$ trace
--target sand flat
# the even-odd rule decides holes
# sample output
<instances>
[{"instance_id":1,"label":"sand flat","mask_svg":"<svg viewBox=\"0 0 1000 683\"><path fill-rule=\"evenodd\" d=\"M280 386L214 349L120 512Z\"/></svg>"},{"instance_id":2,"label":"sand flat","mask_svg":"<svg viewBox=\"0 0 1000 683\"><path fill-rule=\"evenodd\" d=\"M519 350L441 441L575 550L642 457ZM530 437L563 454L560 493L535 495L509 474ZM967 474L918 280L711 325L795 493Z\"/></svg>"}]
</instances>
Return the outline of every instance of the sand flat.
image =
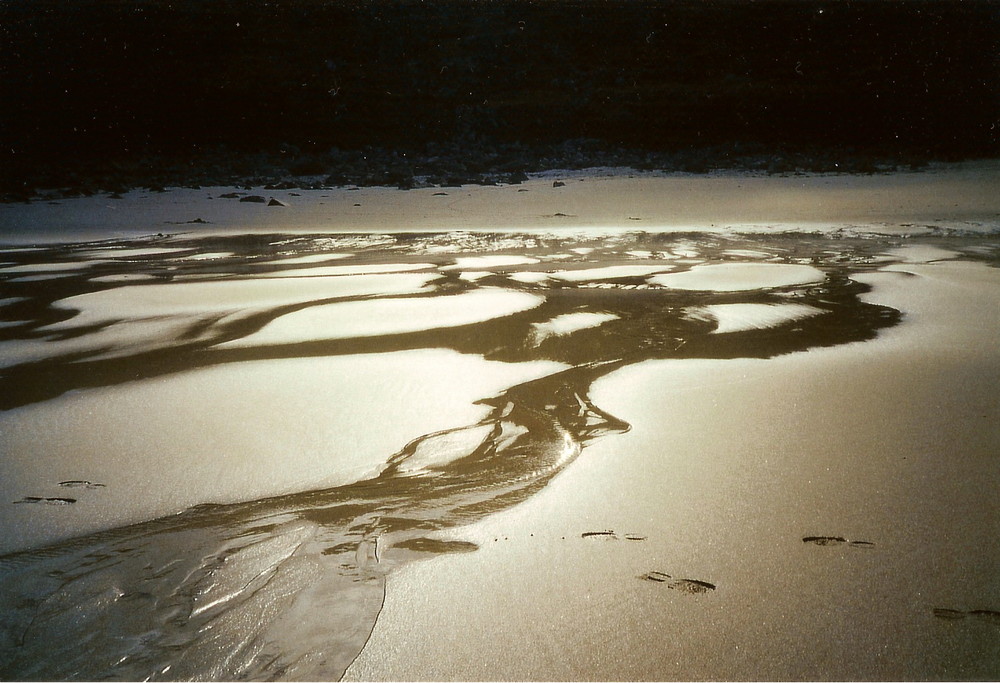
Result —
<instances>
[{"instance_id":1,"label":"sand flat","mask_svg":"<svg viewBox=\"0 0 1000 683\"><path fill-rule=\"evenodd\" d=\"M0 542L0 553L177 512L197 503L245 500L347 483L375 473L410 440L429 431L461 426L479 419L487 409L472 402L517 383L554 372L564 367L550 362L515 364L492 362L443 350L420 350L386 354L232 363L119 386L74 393L39 405L0 413L0 449L7 455L0 464L0 501L16 501L27 495L56 496L75 495L79 500L70 510L34 505L0 505L0 526L6 530ZM61 480L84 480L104 484L102 488L75 493L57 485Z\"/></svg>"},{"instance_id":2,"label":"sand flat","mask_svg":"<svg viewBox=\"0 0 1000 683\"><path fill-rule=\"evenodd\" d=\"M701 265L696 266L687 271L654 276L647 279L652 284L681 290L739 291L778 287L822 281L825 277L822 271L810 266L786 264L756 263L727 263L723 264Z\"/></svg>"},{"instance_id":3,"label":"sand flat","mask_svg":"<svg viewBox=\"0 0 1000 683\"><path fill-rule=\"evenodd\" d=\"M311 254L294 257L281 258L268 261L268 265L291 265L321 263L327 261L349 258L353 255L349 253L322 253L318 254Z\"/></svg>"},{"instance_id":4,"label":"sand flat","mask_svg":"<svg viewBox=\"0 0 1000 683\"><path fill-rule=\"evenodd\" d=\"M537 345L550 336L565 336L584 329L588 329L599 326L606 322L618 319L619 315L611 313L589 312L575 312L560 315L547 321L532 324L531 342Z\"/></svg>"},{"instance_id":5,"label":"sand flat","mask_svg":"<svg viewBox=\"0 0 1000 683\"><path fill-rule=\"evenodd\" d=\"M995 160L938 165L922 172L858 175L818 174L786 177L731 173L707 175L625 173L624 169L593 169L568 173L566 187L552 188L551 176L540 174L519 186L465 187L460 198L445 205L433 196L433 188L405 191L388 188L334 189L304 192L292 206L278 208L211 198L229 188L173 189L152 199L147 191L132 191L113 201L100 196L65 199L55 206L42 202L0 205L0 243L10 245L161 234L166 223L202 218L209 224L183 225L184 230L208 235L237 231L267 233L370 232L461 230L553 230L551 215L563 212L559 229L635 229L628 216L643 215L643 230L724 232L736 229L749 231L816 230L873 226L886 233L919 234L934 226L986 232L997 227L1000 199L994 189L1000 182L1000 163ZM273 191L273 197L287 202L289 191Z\"/></svg>"},{"instance_id":6,"label":"sand flat","mask_svg":"<svg viewBox=\"0 0 1000 683\"><path fill-rule=\"evenodd\" d=\"M75 256L89 259L98 258L136 258L148 256L160 256L174 254L188 250L172 247L154 247L132 248L122 248L107 247L88 251L75 252Z\"/></svg>"},{"instance_id":7,"label":"sand flat","mask_svg":"<svg viewBox=\"0 0 1000 683\"><path fill-rule=\"evenodd\" d=\"M314 278L286 279L267 278L210 282L189 282L148 285L133 285L79 295L57 301L54 305L59 308L78 311L76 316L60 323L50 325L45 329L52 330L86 326L118 320L144 318L169 315L190 315L265 308L328 298L414 293L423 289L438 275L403 273Z\"/></svg>"},{"instance_id":8,"label":"sand flat","mask_svg":"<svg viewBox=\"0 0 1000 683\"><path fill-rule=\"evenodd\" d=\"M907 321L873 341L759 360L654 361L626 368L598 381L591 394L596 403L633 424L630 433L596 443L540 493L522 505L445 536L479 543L480 551L408 565L388 578L387 602L368 646L347 673L348 680L537 679L570 680L992 679L999 675L995 625L970 618L952 622L935 616L935 608L996 610L1000 596L994 573L1000 559L996 542L1000 405L996 398L1000 367L994 341L1000 331L996 302L1000 296L1000 272L980 264L922 264L915 276L874 272L871 299L903 309ZM641 577L654 570L711 583L716 589L692 596ZM802 539L821 535L873 544L817 546ZM581 538L593 530L613 530L614 537Z\"/></svg>"},{"instance_id":9,"label":"sand flat","mask_svg":"<svg viewBox=\"0 0 1000 683\"><path fill-rule=\"evenodd\" d=\"M462 270L485 269L489 269L522 265L529 265L539 263L538 259L522 256L496 254L498 255L474 256L460 257L456 259L454 264L442 268L443 270L452 269Z\"/></svg>"},{"instance_id":10,"label":"sand flat","mask_svg":"<svg viewBox=\"0 0 1000 683\"><path fill-rule=\"evenodd\" d=\"M37 263L10 265L0 268L0 274L13 273L59 273L67 271L78 271L86 269L99 264L105 263L108 261L96 260L83 260L79 261L50 263Z\"/></svg>"},{"instance_id":11,"label":"sand flat","mask_svg":"<svg viewBox=\"0 0 1000 683\"><path fill-rule=\"evenodd\" d=\"M675 267L671 264L665 263L650 265L630 265L606 266L593 268L570 270L561 270L550 273L550 278L570 282L604 281L616 279L643 277L671 270Z\"/></svg>"},{"instance_id":12,"label":"sand flat","mask_svg":"<svg viewBox=\"0 0 1000 683\"><path fill-rule=\"evenodd\" d=\"M359 190L367 220L387 220L363 234L313 234L321 220L351 207L301 201L273 209L225 203L226 219L163 239L192 250L233 254L224 268L194 259L115 261L102 274L155 275L165 281L92 291L99 284L78 276L61 283L53 312L49 284L12 283L9 296L30 298L5 311L29 325L4 328L0 359L42 353L41 361L3 369L0 487L3 542L22 549L98 529L109 531L2 561L3 623L18 624L26 646L0 643L0 661L20 661L11 671L91 673L141 678L170 664L179 677L336 679L359 651L347 679L997 679L996 635L998 486L1000 281L995 240L939 231L950 224L990 231L992 192L951 210L947 193L921 206L942 209L928 224L893 223L909 206L877 207L868 222L797 220L890 200L920 201L959 178L980 182L957 166L915 179L818 176L774 180L765 193L797 198L779 223L738 223L756 232L739 236L722 217L771 210L742 196L744 176L723 176L718 205L680 208L644 234L612 217L638 187L652 204L671 201L678 186L657 178L583 177L554 190L534 178L523 195L504 187L462 190L437 228L470 219L465 209L487 199L499 208L469 230L421 235L425 213L402 235L403 205L417 212L425 191ZM356 250L365 264L473 260L449 273L356 274L310 278L259 277L277 248L297 257ZM672 272L637 275L677 287L550 279L545 262L559 255L605 273L663 254ZM205 204L180 204L171 192L147 199L197 216ZM508 210L509 233L475 232ZM768 234L788 227L797 233L822 225L831 235ZM38 261L57 261L74 246L56 246ZM47 657L55 638L67 642L66 657ZM86 351L85 359L48 356L55 349ZM241 648L250 641L272 643L274 653ZM233 226L276 236L226 235ZM370 343L399 352L358 355ZM180 510L211 500L240 504ZM100 657L72 643L100 643ZM231 347L207 345L247 333ZM316 259L293 265L339 268ZM150 525L110 529L155 516ZM81 313L53 325L67 309ZM504 265L494 257L532 260Z\"/></svg>"},{"instance_id":13,"label":"sand flat","mask_svg":"<svg viewBox=\"0 0 1000 683\"><path fill-rule=\"evenodd\" d=\"M420 299L406 298L351 302L314 306L278 317L257 332L242 338L220 344L217 348L237 348L399 334L472 324L506 316L536 307L545 300L541 297L531 294L491 288L486 288L463 294Z\"/></svg>"},{"instance_id":14,"label":"sand flat","mask_svg":"<svg viewBox=\"0 0 1000 683\"><path fill-rule=\"evenodd\" d=\"M410 272L431 269L435 265L428 263L390 263L386 264L363 264L300 268L266 273L266 277L278 278L283 277L311 277L344 276L389 273Z\"/></svg>"},{"instance_id":15,"label":"sand flat","mask_svg":"<svg viewBox=\"0 0 1000 683\"><path fill-rule=\"evenodd\" d=\"M773 327L792 321L804 319L825 313L823 309L803 304L765 304L746 303L742 304L715 304L689 309L688 314L696 318L706 318L718 323L713 332L720 334Z\"/></svg>"}]
</instances>

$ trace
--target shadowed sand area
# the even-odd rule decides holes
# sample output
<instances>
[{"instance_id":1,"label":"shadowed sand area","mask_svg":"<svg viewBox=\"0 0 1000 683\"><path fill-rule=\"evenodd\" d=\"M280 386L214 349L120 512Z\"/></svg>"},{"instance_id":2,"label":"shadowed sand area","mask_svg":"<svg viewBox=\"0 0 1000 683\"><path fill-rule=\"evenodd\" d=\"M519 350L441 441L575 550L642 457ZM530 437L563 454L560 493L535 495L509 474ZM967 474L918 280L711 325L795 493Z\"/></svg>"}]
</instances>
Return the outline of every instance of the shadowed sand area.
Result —
<instances>
[{"instance_id":1,"label":"shadowed sand area","mask_svg":"<svg viewBox=\"0 0 1000 683\"><path fill-rule=\"evenodd\" d=\"M998 523L1000 240L978 203L961 231L940 222L907 232L903 224L796 231L557 229L457 231L205 231L88 242L45 240L0 251L0 256L0 487L0 679L510 679L974 679L1000 676ZM888 176L871 183L921 185L916 178ZM37 282L21 278L48 269L65 277Z\"/></svg>"}]
</instances>

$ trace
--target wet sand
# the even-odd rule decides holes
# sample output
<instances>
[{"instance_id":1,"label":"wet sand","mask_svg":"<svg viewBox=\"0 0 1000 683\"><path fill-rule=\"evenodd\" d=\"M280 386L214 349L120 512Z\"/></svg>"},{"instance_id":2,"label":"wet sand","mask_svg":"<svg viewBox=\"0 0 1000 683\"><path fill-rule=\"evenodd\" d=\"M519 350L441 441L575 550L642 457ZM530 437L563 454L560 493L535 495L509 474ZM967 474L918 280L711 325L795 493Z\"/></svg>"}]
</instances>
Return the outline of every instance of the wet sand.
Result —
<instances>
[{"instance_id":1,"label":"wet sand","mask_svg":"<svg viewBox=\"0 0 1000 683\"><path fill-rule=\"evenodd\" d=\"M876 287L864 298L903 310L907 319L875 340L761 360L662 360L631 366L598 381L590 394L595 403L633 425L631 432L597 443L560 477L525 504L447 536L480 543L480 552L410 565L388 578L386 606L367 648L346 675L349 680L433 679L566 680L922 680L995 679L1000 673L997 568L1000 564L997 454L1000 450L1000 359L993 341L1000 330L1000 271L978 264L942 262L858 277ZM708 582L715 588L692 595L649 572ZM611 530L614 536L585 534Z\"/></svg>"},{"instance_id":2,"label":"wet sand","mask_svg":"<svg viewBox=\"0 0 1000 683\"><path fill-rule=\"evenodd\" d=\"M0 207L3 220L28 212L57 231L32 242L33 226L18 223L0 256L0 506L0 616L0 678L127 678L439 679L974 679L1000 676L997 490L1000 262L996 200L977 176L953 167L943 175L774 179L769 191L829 198L828 179L844 191L835 206L808 202L797 209L818 219L786 232L798 216L778 202L757 229L686 223L713 213L706 205L673 214L644 178L588 177L574 182L630 188L677 221L648 232L600 224L609 217L578 215L574 229L489 230L490 214L480 207L480 231L432 231L428 215L414 213L407 233L389 219L415 192L390 191L379 232L353 232L335 216L331 232L284 223L193 225L190 233L62 243L55 235L86 234L101 218L84 214L71 226L47 205ZM885 211L858 225L853 216L902 188L926 203ZM744 221L763 216L723 192L716 215ZM560 213L560 187L535 179L545 212ZM177 209L138 201L151 217Z\"/></svg>"},{"instance_id":3,"label":"wet sand","mask_svg":"<svg viewBox=\"0 0 1000 683\"><path fill-rule=\"evenodd\" d=\"M707 175L642 173L614 168L534 174L528 181L514 185L416 188L407 192L385 187L336 187L323 190L278 190L207 187L199 189L172 188L164 193L135 190L116 198L100 196L0 205L0 242L6 244L133 237L154 233L216 234L245 233L390 232L458 230L493 231L525 230L542 231L578 229L727 231L731 229L829 231L837 228L912 234L932 229L993 230L1000 221L1000 205L994 188L1000 183L1000 163L995 160L938 165L921 172L868 175L811 174L776 176L730 173ZM281 201L281 208L238 200L251 195Z\"/></svg>"}]
</instances>

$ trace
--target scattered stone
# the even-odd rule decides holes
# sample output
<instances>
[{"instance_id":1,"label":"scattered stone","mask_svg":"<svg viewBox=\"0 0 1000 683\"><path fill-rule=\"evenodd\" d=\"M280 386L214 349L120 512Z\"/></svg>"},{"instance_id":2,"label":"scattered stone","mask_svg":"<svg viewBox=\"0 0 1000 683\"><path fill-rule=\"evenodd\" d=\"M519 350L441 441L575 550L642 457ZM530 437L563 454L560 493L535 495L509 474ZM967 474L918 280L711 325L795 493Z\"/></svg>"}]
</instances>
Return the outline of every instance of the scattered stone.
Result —
<instances>
[{"instance_id":1,"label":"scattered stone","mask_svg":"<svg viewBox=\"0 0 1000 683\"><path fill-rule=\"evenodd\" d=\"M561 181L554 181L552 185L553 188L564 187L565 183Z\"/></svg>"},{"instance_id":2,"label":"scattered stone","mask_svg":"<svg viewBox=\"0 0 1000 683\"><path fill-rule=\"evenodd\" d=\"M267 201L264 197L257 195L250 195L239 198L239 202L260 203L266 203Z\"/></svg>"},{"instance_id":3,"label":"scattered stone","mask_svg":"<svg viewBox=\"0 0 1000 683\"><path fill-rule=\"evenodd\" d=\"M241 193L233 192L223 194L219 195L220 198L229 199L237 199L241 197Z\"/></svg>"},{"instance_id":4,"label":"scattered stone","mask_svg":"<svg viewBox=\"0 0 1000 683\"><path fill-rule=\"evenodd\" d=\"M272 207L286 207L287 205L278 200L272 198L268 201L267 206Z\"/></svg>"}]
</instances>

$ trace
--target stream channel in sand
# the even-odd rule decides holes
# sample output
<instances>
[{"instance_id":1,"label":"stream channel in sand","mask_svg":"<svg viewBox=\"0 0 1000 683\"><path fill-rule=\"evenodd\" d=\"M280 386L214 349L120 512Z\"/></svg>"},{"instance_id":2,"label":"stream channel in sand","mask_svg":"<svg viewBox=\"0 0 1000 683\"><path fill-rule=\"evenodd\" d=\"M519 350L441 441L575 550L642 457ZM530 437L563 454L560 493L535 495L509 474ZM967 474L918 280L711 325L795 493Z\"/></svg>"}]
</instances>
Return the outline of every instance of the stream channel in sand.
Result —
<instances>
[{"instance_id":1,"label":"stream channel in sand","mask_svg":"<svg viewBox=\"0 0 1000 683\"><path fill-rule=\"evenodd\" d=\"M7 679L339 678L366 644L384 603L386 573L418 558L477 550L476 543L435 536L514 507L544 487L596 440L611 441L631 427L590 400L589 389L597 379L649 359L764 358L872 339L904 318L900 311L865 300L870 287L856 278L918 255L998 264L1000 244L990 235L951 237L789 233L774 235L615 232L587 235L470 233L171 236L0 249L0 520L0 677Z\"/></svg>"}]
</instances>

